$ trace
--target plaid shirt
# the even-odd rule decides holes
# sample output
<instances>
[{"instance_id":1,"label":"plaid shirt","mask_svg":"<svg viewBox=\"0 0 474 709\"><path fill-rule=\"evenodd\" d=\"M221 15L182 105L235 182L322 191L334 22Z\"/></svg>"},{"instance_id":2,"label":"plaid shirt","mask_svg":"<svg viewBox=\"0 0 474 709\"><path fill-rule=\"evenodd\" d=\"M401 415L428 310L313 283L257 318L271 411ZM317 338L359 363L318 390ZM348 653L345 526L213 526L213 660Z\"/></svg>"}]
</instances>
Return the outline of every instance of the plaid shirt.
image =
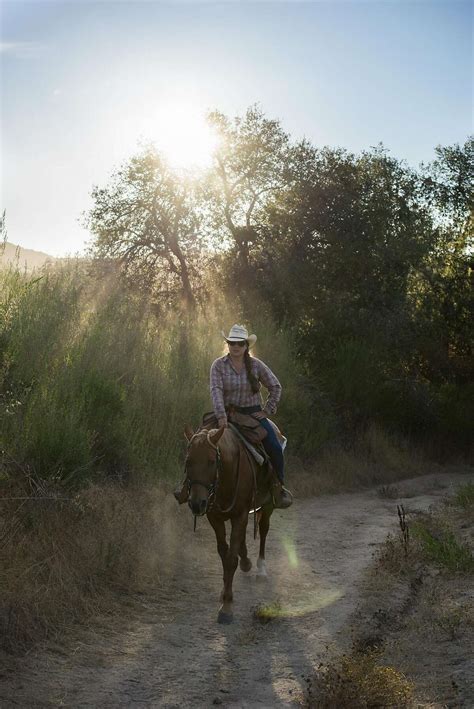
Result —
<instances>
[{"instance_id":1,"label":"plaid shirt","mask_svg":"<svg viewBox=\"0 0 474 709\"><path fill-rule=\"evenodd\" d=\"M215 360L211 366L210 375L210 390L215 414L218 419L226 416L225 407L231 404L241 407L248 407L262 404L262 398L260 392L254 393L248 380L245 366L243 366L239 374L234 368L229 354ZM282 388L279 381L267 365L255 357L250 358L252 370L258 380L268 390L269 395L263 408L269 414L274 414L277 409L277 405L280 399Z\"/></svg>"}]
</instances>

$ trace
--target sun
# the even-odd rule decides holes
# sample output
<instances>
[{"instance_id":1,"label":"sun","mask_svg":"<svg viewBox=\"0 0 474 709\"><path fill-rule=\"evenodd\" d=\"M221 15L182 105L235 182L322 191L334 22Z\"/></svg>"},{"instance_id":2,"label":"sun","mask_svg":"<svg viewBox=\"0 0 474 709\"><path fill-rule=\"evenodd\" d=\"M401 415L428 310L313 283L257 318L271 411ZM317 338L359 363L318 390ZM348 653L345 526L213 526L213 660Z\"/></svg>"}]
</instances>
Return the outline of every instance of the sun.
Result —
<instances>
[{"instance_id":1,"label":"sun","mask_svg":"<svg viewBox=\"0 0 474 709\"><path fill-rule=\"evenodd\" d=\"M174 102L161 105L149 115L142 131L142 137L153 142L156 146L165 156L171 166L178 169L197 168L203 168L211 164L213 152L217 146L217 137L206 121L204 111L191 103L181 102Z\"/></svg>"}]
</instances>

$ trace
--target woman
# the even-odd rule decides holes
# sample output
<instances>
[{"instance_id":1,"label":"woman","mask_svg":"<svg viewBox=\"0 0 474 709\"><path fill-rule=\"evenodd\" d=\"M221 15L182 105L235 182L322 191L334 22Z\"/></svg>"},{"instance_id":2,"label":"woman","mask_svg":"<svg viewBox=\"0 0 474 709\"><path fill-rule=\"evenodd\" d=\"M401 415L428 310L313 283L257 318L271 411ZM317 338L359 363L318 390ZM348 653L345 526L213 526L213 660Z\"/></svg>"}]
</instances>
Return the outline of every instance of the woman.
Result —
<instances>
[{"instance_id":1,"label":"woman","mask_svg":"<svg viewBox=\"0 0 474 709\"><path fill-rule=\"evenodd\" d=\"M268 420L268 415L275 413L281 394L281 385L269 367L260 360L250 356L249 350L255 343L257 339L256 335L249 335L246 328L237 324L232 327L227 337L222 331L223 337L227 343L229 352L225 356L218 358L212 363L210 373L210 390L214 411L219 427L228 427L227 412L231 409L253 416L267 432L263 444L280 483L275 485L274 495L275 507L286 508L292 504L292 495L284 486L284 460L282 447L277 437L274 426ZM268 391L269 395L263 407L260 389L262 383ZM184 501L181 491L175 495L179 502Z\"/></svg>"},{"instance_id":2,"label":"woman","mask_svg":"<svg viewBox=\"0 0 474 709\"><path fill-rule=\"evenodd\" d=\"M281 484L275 495L276 507L288 507L292 501L291 493L284 487L284 462L283 451L274 427L267 418L276 412L282 389L279 381L269 367L260 360L250 355L249 350L255 343L257 339L256 335L249 335L245 327L236 324L232 327L227 337L224 332L221 333L228 345L228 354L215 360L211 366L210 377L210 391L215 415L218 420L218 425L227 427L227 411L232 408L241 413L253 415L267 432L263 444ZM270 394L262 408L261 385L262 383Z\"/></svg>"}]
</instances>

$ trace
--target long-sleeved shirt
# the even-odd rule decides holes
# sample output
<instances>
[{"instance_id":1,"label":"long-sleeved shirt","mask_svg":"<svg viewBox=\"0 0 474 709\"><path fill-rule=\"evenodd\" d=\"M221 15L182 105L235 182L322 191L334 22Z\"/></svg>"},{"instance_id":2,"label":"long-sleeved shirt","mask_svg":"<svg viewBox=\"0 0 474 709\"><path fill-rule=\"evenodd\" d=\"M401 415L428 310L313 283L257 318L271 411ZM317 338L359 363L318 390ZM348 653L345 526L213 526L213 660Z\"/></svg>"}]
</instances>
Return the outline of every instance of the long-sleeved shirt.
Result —
<instances>
[{"instance_id":1,"label":"long-sleeved shirt","mask_svg":"<svg viewBox=\"0 0 474 709\"><path fill-rule=\"evenodd\" d=\"M233 404L239 407L246 407L258 405L262 405L262 397L260 391L254 393L248 380L247 373L244 365L239 373L233 367L230 355L226 355L217 359L212 363L210 373L210 389L214 412L217 418L225 417L225 407ZM250 358L252 370L258 381L262 383L268 391L269 395L263 407L267 414L275 414L281 395L282 387L277 378L266 364L255 357Z\"/></svg>"}]
</instances>

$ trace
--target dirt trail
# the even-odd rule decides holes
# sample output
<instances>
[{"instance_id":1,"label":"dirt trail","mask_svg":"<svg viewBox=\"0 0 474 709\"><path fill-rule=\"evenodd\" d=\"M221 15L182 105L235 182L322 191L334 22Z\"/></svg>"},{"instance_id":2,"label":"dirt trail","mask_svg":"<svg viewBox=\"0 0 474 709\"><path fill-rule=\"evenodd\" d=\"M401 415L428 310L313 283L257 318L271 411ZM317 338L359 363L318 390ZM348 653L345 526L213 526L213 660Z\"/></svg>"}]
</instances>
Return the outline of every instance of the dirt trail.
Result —
<instances>
[{"instance_id":1,"label":"dirt trail","mask_svg":"<svg viewBox=\"0 0 474 709\"><path fill-rule=\"evenodd\" d=\"M376 490L295 501L292 509L274 512L267 548L268 579L257 582L253 569L248 575L237 570L234 587L235 622L228 627L215 623L222 577L212 530L204 519L193 535L191 514L182 507L179 513L181 532L174 548L170 548L160 585L153 596L144 595L139 610L135 601L121 623L116 616L75 630L63 645L33 652L22 661L20 671L4 673L0 693L0 708L17 707L211 707L217 704L227 708L298 706L306 675L331 652L345 647L349 641L347 622L358 601L356 586L377 545L397 529L396 503L402 501L407 511L424 509L449 491L450 486L466 481L463 474L436 474L399 483L399 500L382 499ZM282 616L264 626L253 618L253 610L258 603L279 602ZM255 563L258 542L253 542L248 532L250 556Z\"/></svg>"}]
</instances>

